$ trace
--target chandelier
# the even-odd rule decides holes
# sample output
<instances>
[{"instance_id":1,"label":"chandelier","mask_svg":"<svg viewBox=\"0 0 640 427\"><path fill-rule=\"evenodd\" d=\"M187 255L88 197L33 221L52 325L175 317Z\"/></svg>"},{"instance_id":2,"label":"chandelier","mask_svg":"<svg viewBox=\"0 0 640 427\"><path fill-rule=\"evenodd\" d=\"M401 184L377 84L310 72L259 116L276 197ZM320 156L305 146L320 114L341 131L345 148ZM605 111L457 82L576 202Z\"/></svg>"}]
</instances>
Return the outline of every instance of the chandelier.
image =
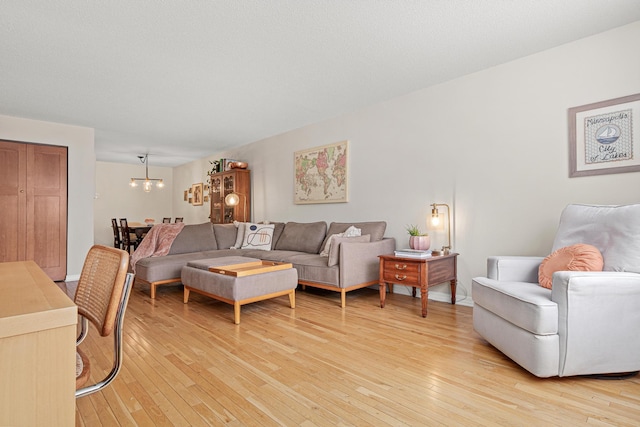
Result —
<instances>
[{"instance_id":1,"label":"chandelier","mask_svg":"<svg viewBox=\"0 0 640 427\"><path fill-rule=\"evenodd\" d=\"M144 192L150 192L153 185L153 182L157 181L156 186L159 188L163 188L164 184L162 179L153 178L149 178L148 169L148 154L142 156L138 156L139 160L145 165L145 178L131 178L129 186L134 187L138 187L138 181L141 181Z\"/></svg>"}]
</instances>

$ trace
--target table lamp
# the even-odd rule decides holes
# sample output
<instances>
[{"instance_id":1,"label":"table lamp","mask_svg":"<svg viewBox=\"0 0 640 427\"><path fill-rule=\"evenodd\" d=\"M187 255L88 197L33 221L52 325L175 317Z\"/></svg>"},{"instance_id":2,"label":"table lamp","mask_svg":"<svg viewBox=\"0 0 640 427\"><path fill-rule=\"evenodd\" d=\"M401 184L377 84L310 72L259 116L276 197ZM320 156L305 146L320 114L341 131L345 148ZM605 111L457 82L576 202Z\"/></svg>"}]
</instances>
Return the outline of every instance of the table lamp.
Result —
<instances>
[{"instance_id":1,"label":"table lamp","mask_svg":"<svg viewBox=\"0 0 640 427\"><path fill-rule=\"evenodd\" d=\"M431 223L434 227L438 227L440 224L440 216L438 206L446 207L447 213L447 221L446 228L447 226L448 236L447 245L443 245L440 251L432 251L432 256L447 255L451 252L451 222L450 209L448 205L439 203L432 203Z\"/></svg>"}]
</instances>

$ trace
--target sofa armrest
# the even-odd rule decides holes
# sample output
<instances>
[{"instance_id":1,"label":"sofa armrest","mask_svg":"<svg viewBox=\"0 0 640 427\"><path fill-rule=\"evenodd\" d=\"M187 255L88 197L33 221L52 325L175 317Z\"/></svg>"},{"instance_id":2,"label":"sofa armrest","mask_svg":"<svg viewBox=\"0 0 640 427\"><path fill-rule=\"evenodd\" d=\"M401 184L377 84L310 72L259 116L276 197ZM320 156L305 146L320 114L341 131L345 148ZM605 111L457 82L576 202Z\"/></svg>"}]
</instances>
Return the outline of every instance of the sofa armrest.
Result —
<instances>
[{"instance_id":1,"label":"sofa armrest","mask_svg":"<svg viewBox=\"0 0 640 427\"><path fill-rule=\"evenodd\" d=\"M560 339L560 376L594 373L615 373L635 371L640 369L640 304L640 274L624 272L600 272L560 271L553 274L552 299L558 306L558 332Z\"/></svg>"},{"instance_id":2,"label":"sofa armrest","mask_svg":"<svg viewBox=\"0 0 640 427\"><path fill-rule=\"evenodd\" d=\"M382 240L366 243L342 242L340 248L339 264L340 272L340 287L344 288L363 283L370 282L377 282L379 277L379 255L392 254L397 246L394 238L383 238Z\"/></svg>"},{"instance_id":3,"label":"sofa armrest","mask_svg":"<svg viewBox=\"0 0 640 427\"><path fill-rule=\"evenodd\" d=\"M540 257L510 256L495 256L487 258L487 278L502 281L510 281L538 283L538 269L544 258Z\"/></svg>"}]
</instances>

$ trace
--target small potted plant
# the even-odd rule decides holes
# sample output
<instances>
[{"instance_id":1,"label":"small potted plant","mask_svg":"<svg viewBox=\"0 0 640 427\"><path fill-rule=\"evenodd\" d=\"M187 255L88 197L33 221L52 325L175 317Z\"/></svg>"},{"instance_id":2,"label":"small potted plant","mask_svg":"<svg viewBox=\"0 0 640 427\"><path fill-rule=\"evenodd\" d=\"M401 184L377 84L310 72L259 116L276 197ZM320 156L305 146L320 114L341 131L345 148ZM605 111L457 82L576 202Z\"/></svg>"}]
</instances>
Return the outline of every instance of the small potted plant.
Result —
<instances>
[{"instance_id":1,"label":"small potted plant","mask_svg":"<svg viewBox=\"0 0 640 427\"><path fill-rule=\"evenodd\" d=\"M409 245L411 249L420 250L428 250L430 246L430 236L426 233L422 233L419 229L417 225L407 225L406 229L410 236Z\"/></svg>"}]
</instances>

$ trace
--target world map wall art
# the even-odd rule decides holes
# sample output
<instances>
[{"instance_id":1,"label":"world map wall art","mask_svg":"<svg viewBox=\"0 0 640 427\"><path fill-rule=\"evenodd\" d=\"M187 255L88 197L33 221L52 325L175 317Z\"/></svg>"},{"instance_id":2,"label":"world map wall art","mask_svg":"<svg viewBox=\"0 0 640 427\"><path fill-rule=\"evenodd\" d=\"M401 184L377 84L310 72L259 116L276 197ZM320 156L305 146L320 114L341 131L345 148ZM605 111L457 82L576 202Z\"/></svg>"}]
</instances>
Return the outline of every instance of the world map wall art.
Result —
<instances>
[{"instance_id":1,"label":"world map wall art","mask_svg":"<svg viewBox=\"0 0 640 427\"><path fill-rule=\"evenodd\" d=\"M336 143L294 152L294 159L295 174L294 179L294 204L336 203L348 202L348 140Z\"/></svg>"}]
</instances>

